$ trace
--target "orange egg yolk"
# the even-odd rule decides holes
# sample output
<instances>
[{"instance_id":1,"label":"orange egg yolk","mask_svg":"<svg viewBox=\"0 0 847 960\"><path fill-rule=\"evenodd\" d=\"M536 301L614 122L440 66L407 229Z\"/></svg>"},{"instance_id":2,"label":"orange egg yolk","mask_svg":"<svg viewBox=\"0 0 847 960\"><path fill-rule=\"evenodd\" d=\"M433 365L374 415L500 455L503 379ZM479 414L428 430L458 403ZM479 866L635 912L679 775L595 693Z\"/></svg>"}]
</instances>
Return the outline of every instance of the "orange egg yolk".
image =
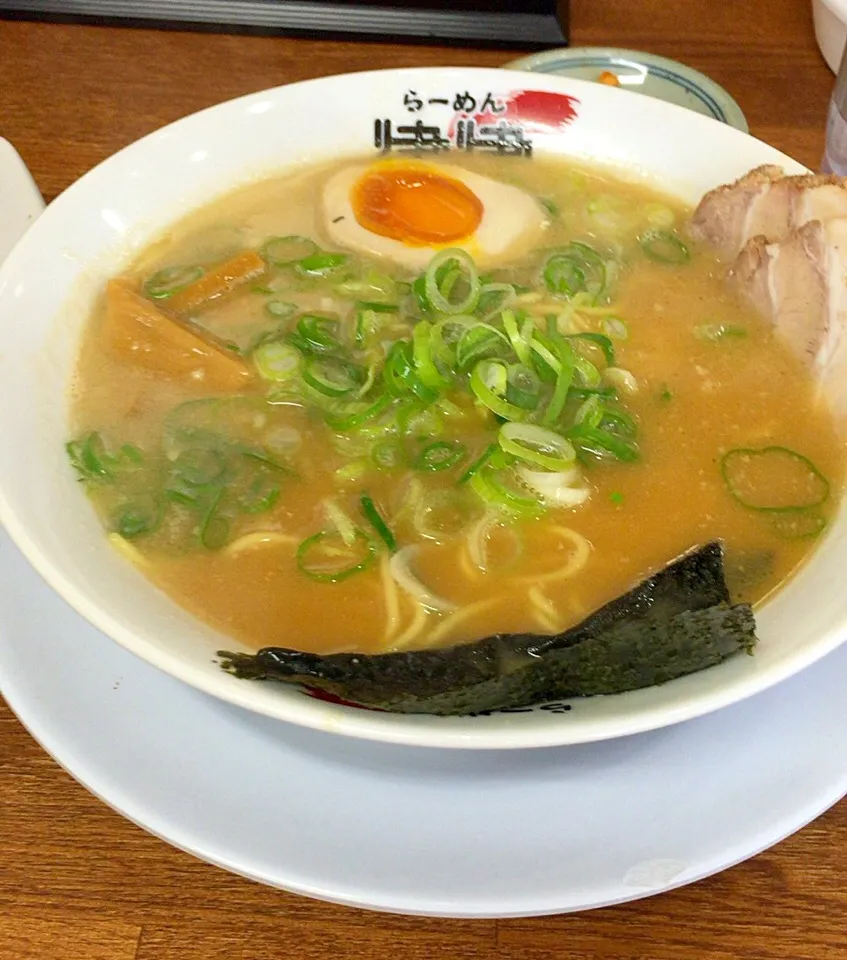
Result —
<instances>
[{"instance_id":1,"label":"orange egg yolk","mask_svg":"<svg viewBox=\"0 0 847 960\"><path fill-rule=\"evenodd\" d=\"M356 219L367 230L411 246L424 246L434 244L448 244L467 237L475 231L482 219L483 203L466 185L441 174L415 168L393 167L366 172L354 186L351 199Z\"/></svg>"}]
</instances>

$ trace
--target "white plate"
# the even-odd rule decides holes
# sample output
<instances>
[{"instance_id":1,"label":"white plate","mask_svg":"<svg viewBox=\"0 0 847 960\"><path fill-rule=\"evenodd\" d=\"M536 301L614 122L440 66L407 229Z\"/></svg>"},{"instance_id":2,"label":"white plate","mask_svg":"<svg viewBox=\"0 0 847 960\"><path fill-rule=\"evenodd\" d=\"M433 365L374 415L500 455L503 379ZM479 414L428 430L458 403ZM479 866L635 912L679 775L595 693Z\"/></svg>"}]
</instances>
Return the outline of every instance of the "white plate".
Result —
<instances>
[{"instance_id":1,"label":"white plate","mask_svg":"<svg viewBox=\"0 0 847 960\"><path fill-rule=\"evenodd\" d=\"M0 533L0 688L15 712L44 747L87 788L141 826L199 857L262 882L318 898L381 910L438 916L507 917L572 911L638 898L699 879L755 854L812 820L847 792L846 648L765 693L709 716L646 734L595 744L551 749L473 753L393 746L326 735L253 714L196 691L135 657L94 629L45 586L4 535Z\"/></svg>"},{"instance_id":2,"label":"white plate","mask_svg":"<svg viewBox=\"0 0 847 960\"><path fill-rule=\"evenodd\" d=\"M15 149L8 141L0 137L0 263L44 208L44 203L32 176Z\"/></svg>"}]
</instances>

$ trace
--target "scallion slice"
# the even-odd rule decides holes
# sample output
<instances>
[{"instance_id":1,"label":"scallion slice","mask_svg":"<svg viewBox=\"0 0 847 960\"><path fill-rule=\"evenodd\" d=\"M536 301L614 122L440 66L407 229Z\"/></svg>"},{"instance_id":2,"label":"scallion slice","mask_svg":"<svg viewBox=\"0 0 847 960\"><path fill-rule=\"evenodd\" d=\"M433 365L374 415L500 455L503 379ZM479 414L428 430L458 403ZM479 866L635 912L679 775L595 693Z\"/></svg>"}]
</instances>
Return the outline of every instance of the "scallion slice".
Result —
<instances>
[{"instance_id":1,"label":"scallion slice","mask_svg":"<svg viewBox=\"0 0 847 960\"><path fill-rule=\"evenodd\" d=\"M393 534L369 495L365 494L360 499L361 508L364 515L388 549L392 553L397 550L397 543Z\"/></svg>"},{"instance_id":2,"label":"scallion slice","mask_svg":"<svg viewBox=\"0 0 847 960\"><path fill-rule=\"evenodd\" d=\"M508 366L500 360L482 360L472 370L470 378L470 386L477 399L495 414L507 420L518 421L526 419L528 411L509 402L505 398L508 387Z\"/></svg>"},{"instance_id":3,"label":"scallion slice","mask_svg":"<svg viewBox=\"0 0 847 960\"><path fill-rule=\"evenodd\" d=\"M466 470L458 480L458 484L465 484L488 463L492 460L493 457L500 449L498 444L489 444L485 450Z\"/></svg>"},{"instance_id":4,"label":"scallion slice","mask_svg":"<svg viewBox=\"0 0 847 960\"><path fill-rule=\"evenodd\" d=\"M267 262L275 266L287 266L295 264L318 250L317 244L312 240L303 236L292 235L288 236L271 238L260 248L260 254Z\"/></svg>"},{"instance_id":5,"label":"scallion slice","mask_svg":"<svg viewBox=\"0 0 847 960\"><path fill-rule=\"evenodd\" d=\"M371 450L371 459L376 466L385 470L395 470L404 464L406 457L403 445L398 439L388 438L375 443Z\"/></svg>"},{"instance_id":6,"label":"scallion slice","mask_svg":"<svg viewBox=\"0 0 847 960\"><path fill-rule=\"evenodd\" d=\"M480 295L481 285L473 259L462 248L448 248L437 253L430 262L424 274L423 292L430 308L440 313L451 315L470 313L476 308Z\"/></svg>"},{"instance_id":7,"label":"scallion slice","mask_svg":"<svg viewBox=\"0 0 847 960\"><path fill-rule=\"evenodd\" d=\"M478 322L469 326L457 344L456 349L456 361L459 369L465 371L478 361L484 358L499 355L505 356L510 348L510 342L506 335L496 328L486 323Z\"/></svg>"},{"instance_id":8,"label":"scallion slice","mask_svg":"<svg viewBox=\"0 0 847 960\"><path fill-rule=\"evenodd\" d=\"M542 513L544 508L540 500L510 482L512 475L511 470L494 470L490 466L486 466L471 477L468 484L486 504L514 517L536 517Z\"/></svg>"},{"instance_id":9,"label":"scallion slice","mask_svg":"<svg viewBox=\"0 0 847 960\"><path fill-rule=\"evenodd\" d=\"M442 391L450 385L450 379L442 373L435 361L433 354L432 333L432 326L427 320L420 320L413 329L413 358L416 372L421 381L428 387L435 391Z\"/></svg>"},{"instance_id":10,"label":"scallion slice","mask_svg":"<svg viewBox=\"0 0 847 960\"><path fill-rule=\"evenodd\" d=\"M506 423L501 426L498 436L498 443L504 451L519 459L545 468L552 471L562 471L572 465L576 458L576 453L571 443L560 435L549 429L535 424L523 423Z\"/></svg>"},{"instance_id":11,"label":"scallion slice","mask_svg":"<svg viewBox=\"0 0 847 960\"><path fill-rule=\"evenodd\" d=\"M601 458L611 456L623 462L634 462L640 459L640 454L636 445L628 439L621 437L606 430L586 424L575 424L568 432L568 438L576 447Z\"/></svg>"},{"instance_id":12,"label":"scallion slice","mask_svg":"<svg viewBox=\"0 0 847 960\"><path fill-rule=\"evenodd\" d=\"M337 532L322 531L303 540L297 548L296 557L298 567L303 574L319 582L337 583L368 568L376 557L376 547L372 540L361 530L356 528L354 541L348 545Z\"/></svg>"},{"instance_id":13,"label":"scallion slice","mask_svg":"<svg viewBox=\"0 0 847 960\"><path fill-rule=\"evenodd\" d=\"M503 313L516 299L515 287L511 284L491 282L482 284L480 288L479 297L475 309L477 317L482 321L487 321Z\"/></svg>"},{"instance_id":14,"label":"scallion slice","mask_svg":"<svg viewBox=\"0 0 847 960\"><path fill-rule=\"evenodd\" d=\"M347 254L334 252L318 251L299 260L295 265L296 272L302 275L312 277L325 277L337 271L346 265L349 259Z\"/></svg>"},{"instance_id":15,"label":"scallion slice","mask_svg":"<svg viewBox=\"0 0 847 960\"><path fill-rule=\"evenodd\" d=\"M175 266L162 269L153 274L144 281L142 289L146 296L153 299L167 299L196 281L203 276L204 270L201 266L192 265L190 266Z\"/></svg>"},{"instance_id":16,"label":"scallion slice","mask_svg":"<svg viewBox=\"0 0 847 960\"><path fill-rule=\"evenodd\" d=\"M682 264L688 262L691 258L690 252L687 246L675 232L656 229L651 229L642 234L639 238L639 243L646 256L653 261L669 264Z\"/></svg>"},{"instance_id":17,"label":"scallion slice","mask_svg":"<svg viewBox=\"0 0 847 960\"><path fill-rule=\"evenodd\" d=\"M354 401L341 407L336 407L326 412L325 417L327 424L333 429L343 433L356 429L383 413L391 404L393 399L390 395L383 395L372 402Z\"/></svg>"},{"instance_id":18,"label":"scallion slice","mask_svg":"<svg viewBox=\"0 0 847 960\"><path fill-rule=\"evenodd\" d=\"M278 319L284 319L291 316L297 311L297 305L291 302L274 299L266 302L264 306L265 311L272 316Z\"/></svg>"},{"instance_id":19,"label":"scallion slice","mask_svg":"<svg viewBox=\"0 0 847 960\"><path fill-rule=\"evenodd\" d=\"M133 539L151 533L160 525L163 513L161 502L152 496L146 496L133 501L123 504L116 513L114 519L114 527L116 532L126 539Z\"/></svg>"},{"instance_id":20,"label":"scallion slice","mask_svg":"<svg viewBox=\"0 0 847 960\"><path fill-rule=\"evenodd\" d=\"M365 380L365 374L360 367L352 363L333 357L312 357L307 360L302 369L302 378L311 387L325 396L334 397L342 397L348 395L358 388Z\"/></svg>"},{"instance_id":21,"label":"scallion slice","mask_svg":"<svg viewBox=\"0 0 847 960\"><path fill-rule=\"evenodd\" d=\"M342 346L338 338L340 327L340 321L335 317L318 314L303 314L298 320L296 328L297 335L307 346L310 351L321 353L330 353L338 351Z\"/></svg>"},{"instance_id":22,"label":"scallion slice","mask_svg":"<svg viewBox=\"0 0 847 960\"><path fill-rule=\"evenodd\" d=\"M729 451L721 458L720 467L723 480L734 499L747 508L765 512L794 512L820 506L829 498L830 483L811 460L791 449L780 446L769 446L762 448L736 448Z\"/></svg>"},{"instance_id":23,"label":"scallion slice","mask_svg":"<svg viewBox=\"0 0 847 960\"><path fill-rule=\"evenodd\" d=\"M453 441L442 440L431 443L424 447L415 460L414 465L416 469L433 472L449 469L464 459L467 454L467 448L464 444Z\"/></svg>"},{"instance_id":24,"label":"scallion slice","mask_svg":"<svg viewBox=\"0 0 847 960\"><path fill-rule=\"evenodd\" d=\"M301 359L299 351L287 343L277 340L263 343L253 351L252 358L257 370L262 378L269 381L282 382L289 380L297 374Z\"/></svg>"}]
</instances>

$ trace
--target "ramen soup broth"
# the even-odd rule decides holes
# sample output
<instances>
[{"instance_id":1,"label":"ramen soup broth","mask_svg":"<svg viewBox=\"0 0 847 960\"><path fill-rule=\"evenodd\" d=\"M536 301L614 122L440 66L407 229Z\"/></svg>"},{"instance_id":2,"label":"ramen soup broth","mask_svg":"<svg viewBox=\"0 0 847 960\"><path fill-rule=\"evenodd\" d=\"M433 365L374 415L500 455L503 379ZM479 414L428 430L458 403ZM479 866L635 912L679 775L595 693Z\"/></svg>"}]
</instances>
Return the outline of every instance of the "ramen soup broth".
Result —
<instances>
[{"instance_id":1,"label":"ramen soup broth","mask_svg":"<svg viewBox=\"0 0 847 960\"><path fill-rule=\"evenodd\" d=\"M732 599L759 602L788 578L812 548L837 506L843 471L843 446L806 370L775 339L767 325L726 291L721 264L685 239L686 207L649 187L554 160L466 157L438 161L440 171L465 171L523 190L544 227L528 245L525 226L509 218L519 205L485 211L499 236L515 232L515 250L487 266L482 227L466 243L448 238L443 245L466 248L486 283L512 284L467 311L477 319L446 330L447 352L435 365L437 387L399 377L393 394L382 372L395 340L413 341L413 319L438 325L439 312L426 312L411 284L426 268L362 254L357 234L341 244L337 232L351 212L334 214L322 190L350 161L247 186L192 215L151 246L122 280L161 314L198 326L214 338L210 349L251 371L264 345L277 343L278 380L227 374L219 379L158 371L143 359L144 344L119 349L107 334L109 293L91 317L80 355L73 415L76 461L88 439L86 489L115 545L174 600L250 648L276 645L323 653L440 646L502 632L556 633L570 626L697 543L723 540ZM211 285L215 266L285 236L313 241L264 248L272 263L261 273L195 305L187 295L202 269ZM578 360L560 415L546 417L559 381L544 348ZM482 387L509 403L518 427L513 436L473 387L473 366L482 364ZM542 463L520 455L536 441L521 432L527 423L571 439L573 453L539 441ZM417 254L421 247L376 211L375 234ZM327 349L297 345L302 315L326 318L306 327ZM579 424L612 437L616 453L586 442ZM350 427L351 412L366 410L382 396L387 406L362 424ZM480 216L462 194L445 217ZM328 251L348 255L345 263L301 264ZM552 475L560 476L565 506L549 503ZM330 396L301 381L306 364ZM468 277L460 273L449 299L460 300ZM500 296L513 318L512 334L497 307ZM486 192L474 181L469 191L486 207ZM602 289L597 290L595 258L602 262ZM573 256L575 240L593 251ZM555 250L571 252L548 268ZM501 379L515 367L516 386Z\"/></svg>"}]
</instances>

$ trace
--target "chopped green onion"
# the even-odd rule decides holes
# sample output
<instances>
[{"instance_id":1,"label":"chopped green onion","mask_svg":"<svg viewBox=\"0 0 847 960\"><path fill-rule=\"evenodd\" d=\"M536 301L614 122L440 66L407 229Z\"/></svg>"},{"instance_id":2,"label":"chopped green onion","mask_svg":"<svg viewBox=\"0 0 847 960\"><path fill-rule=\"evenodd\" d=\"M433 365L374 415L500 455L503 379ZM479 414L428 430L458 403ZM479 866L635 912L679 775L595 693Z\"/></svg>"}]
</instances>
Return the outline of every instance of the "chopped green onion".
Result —
<instances>
[{"instance_id":1,"label":"chopped green onion","mask_svg":"<svg viewBox=\"0 0 847 960\"><path fill-rule=\"evenodd\" d=\"M580 386L592 388L599 386L602 380L602 376L600 372L591 362L580 356L575 356L574 361L574 370L579 375L580 381Z\"/></svg>"},{"instance_id":2,"label":"chopped green onion","mask_svg":"<svg viewBox=\"0 0 847 960\"><path fill-rule=\"evenodd\" d=\"M363 514L376 531L379 536L386 546L391 552L395 552L397 548L396 539L385 521L380 514L371 497L366 494L361 497L360 502Z\"/></svg>"},{"instance_id":3,"label":"chopped green onion","mask_svg":"<svg viewBox=\"0 0 847 960\"><path fill-rule=\"evenodd\" d=\"M597 456L604 457L609 455L624 462L634 462L641 458L638 449L631 441L599 428L584 424L576 424L568 430L568 437L576 447Z\"/></svg>"},{"instance_id":4,"label":"chopped green onion","mask_svg":"<svg viewBox=\"0 0 847 960\"><path fill-rule=\"evenodd\" d=\"M227 459L222 451L214 447L198 446L184 449L173 462L171 468L173 475L179 478L191 486L201 487L224 482L227 475Z\"/></svg>"},{"instance_id":5,"label":"chopped green onion","mask_svg":"<svg viewBox=\"0 0 847 960\"><path fill-rule=\"evenodd\" d=\"M588 332L581 332L568 335L567 339L572 340L582 340L597 345L601 350L608 366L615 366L615 353L614 346L610 338L603 334Z\"/></svg>"},{"instance_id":6,"label":"chopped green onion","mask_svg":"<svg viewBox=\"0 0 847 960\"><path fill-rule=\"evenodd\" d=\"M505 310L502 314L502 321L514 351L521 363L527 366L531 366L532 361L530 345L534 328L532 321L528 321L522 330L519 330L517 318L513 311Z\"/></svg>"},{"instance_id":7,"label":"chopped green onion","mask_svg":"<svg viewBox=\"0 0 847 960\"><path fill-rule=\"evenodd\" d=\"M603 419L604 411L604 405L600 397L595 394L587 398L577 410L574 416L574 422L578 424L584 424L591 427L599 427Z\"/></svg>"},{"instance_id":8,"label":"chopped green onion","mask_svg":"<svg viewBox=\"0 0 847 960\"><path fill-rule=\"evenodd\" d=\"M553 431L535 424L521 423L506 423L501 426L498 437L499 444L504 451L521 460L538 465L552 471L562 471L571 465L577 456L571 443L563 437Z\"/></svg>"},{"instance_id":9,"label":"chopped green onion","mask_svg":"<svg viewBox=\"0 0 847 960\"><path fill-rule=\"evenodd\" d=\"M66 444L66 450L72 465L77 471L81 480L92 481L108 481L112 479L112 473L107 462L110 458L106 455L105 446L101 437L98 432L90 432L84 440L72 441Z\"/></svg>"},{"instance_id":10,"label":"chopped green onion","mask_svg":"<svg viewBox=\"0 0 847 960\"><path fill-rule=\"evenodd\" d=\"M259 514L270 510L277 502L281 493L279 485L273 481L266 471L259 471L253 478L246 490L240 495L237 501L237 505L242 512L250 514Z\"/></svg>"},{"instance_id":11,"label":"chopped green onion","mask_svg":"<svg viewBox=\"0 0 847 960\"><path fill-rule=\"evenodd\" d=\"M209 550L216 550L221 548L229 538L230 524L226 517L217 514L217 509L223 493L223 488L218 488L211 498L201 524L200 531L200 543Z\"/></svg>"},{"instance_id":12,"label":"chopped green onion","mask_svg":"<svg viewBox=\"0 0 847 960\"><path fill-rule=\"evenodd\" d=\"M151 496L133 502L124 504L117 513L114 520L114 525L117 532L126 539L133 539L154 531L160 524L163 512L161 503Z\"/></svg>"},{"instance_id":13,"label":"chopped green onion","mask_svg":"<svg viewBox=\"0 0 847 960\"><path fill-rule=\"evenodd\" d=\"M360 310L369 310L378 313L396 313L400 310L397 304L385 303L373 301L360 301L356 303L356 308Z\"/></svg>"},{"instance_id":14,"label":"chopped green onion","mask_svg":"<svg viewBox=\"0 0 847 960\"><path fill-rule=\"evenodd\" d=\"M555 219L559 217L560 213L560 209L556 201L548 197L539 197L538 201L540 204L550 216Z\"/></svg>"},{"instance_id":15,"label":"chopped green onion","mask_svg":"<svg viewBox=\"0 0 847 960\"><path fill-rule=\"evenodd\" d=\"M313 277L324 277L336 271L345 265L349 258L347 254L330 252L323 252L319 251L311 254L299 260L295 265L295 270L300 274Z\"/></svg>"},{"instance_id":16,"label":"chopped green onion","mask_svg":"<svg viewBox=\"0 0 847 960\"><path fill-rule=\"evenodd\" d=\"M575 367L577 358L570 344L565 339L559 339L555 344L558 354L557 360L558 366L554 391L541 422L549 426L557 422L562 413L572 386Z\"/></svg>"},{"instance_id":17,"label":"chopped green onion","mask_svg":"<svg viewBox=\"0 0 847 960\"><path fill-rule=\"evenodd\" d=\"M357 535L357 531L353 522L340 506L332 498L324 501L324 508L329 520L345 544L349 546L355 542Z\"/></svg>"},{"instance_id":18,"label":"chopped green onion","mask_svg":"<svg viewBox=\"0 0 847 960\"><path fill-rule=\"evenodd\" d=\"M540 500L510 484L511 471L494 470L487 466L477 471L468 481L470 488L487 504L514 517L535 517L544 511Z\"/></svg>"},{"instance_id":19,"label":"chopped green onion","mask_svg":"<svg viewBox=\"0 0 847 960\"><path fill-rule=\"evenodd\" d=\"M276 318L283 319L293 315L297 309L296 304L290 302L279 300L270 300L265 303L264 308L267 313Z\"/></svg>"},{"instance_id":20,"label":"chopped green onion","mask_svg":"<svg viewBox=\"0 0 847 960\"><path fill-rule=\"evenodd\" d=\"M327 397L341 397L352 393L365 379L365 375L361 368L356 365L334 357L313 357L308 359L304 366L301 374L304 381L311 387Z\"/></svg>"},{"instance_id":21,"label":"chopped green onion","mask_svg":"<svg viewBox=\"0 0 847 960\"><path fill-rule=\"evenodd\" d=\"M486 357L490 357L499 353L506 354L510 346L508 338L500 331L491 325L480 322L472 325L466 330L456 347L456 361L460 370L467 370L476 362Z\"/></svg>"},{"instance_id":22,"label":"chopped green onion","mask_svg":"<svg viewBox=\"0 0 847 960\"><path fill-rule=\"evenodd\" d=\"M280 341L270 341L262 344L253 351L252 359L261 377L266 380L280 382L289 380L297 373L300 362L300 353L295 348L288 344Z\"/></svg>"},{"instance_id":23,"label":"chopped green onion","mask_svg":"<svg viewBox=\"0 0 847 960\"><path fill-rule=\"evenodd\" d=\"M412 393L425 403L433 403L439 394L422 382L414 367L412 343L400 340L393 343L389 351L383 370L383 378L388 389L394 396L401 397Z\"/></svg>"},{"instance_id":24,"label":"chopped green onion","mask_svg":"<svg viewBox=\"0 0 847 960\"><path fill-rule=\"evenodd\" d=\"M624 501L624 494L618 491L614 491L609 494L609 500L614 504L618 506L622 505Z\"/></svg>"},{"instance_id":25,"label":"chopped green onion","mask_svg":"<svg viewBox=\"0 0 847 960\"><path fill-rule=\"evenodd\" d=\"M541 391L541 384L539 376L532 368L521 363L514 363L508 365L507 379L508 379L505 397L507 401L524 410L533 411L539 406Z\"/></svg>"},{"instance_id":26,"label":"chopped green onion","mask_svg":"<svg viewBox=\"0 0 847 960\"><path fill-rule=\"evenodd\" d=\"M334 290L340 296L367 302L371 307L374 303L387 304L393 303L402 292L406 285L374 270L367 270L361 278L355 279L344 279L335 285Z\"/></svg>"},{"instance_id":27,"label":"chopped green onion","mask_svg":"<svg viewBox=\"0 0 847 960\"><path fill-rule=\"evenodd\" d=\"M504 399L508 386L508 367L500 360L482 360L474 367L470 377L470 386L477 399L495 414L509 420L524 420L527 416L527 411L509 402Z\"/></svg>"},{"instance_id":28,"label":"chopped green onion","mask_svg":"<svg viewBox=\"0 0 847 960\"><path fill-rule=\"evenodd\" d=\"M463 444L452 441L436 441L424 447L413 464L417 469L435 472L451 468L461 461L467 454L467 447Z\"/></svg>"},{"instance_id":29,"label":"chopped green onion","mask_svg":"<svg viewBox=\"0 0 847 960\"><path fill-rule=\"evenodd\" d=\"M580 265L574 258L561 254L556 254L548 259L543 270L543 279L547 288L551 293L569 298L586 289L587 283L585 275Z\"/></svg>"},{"instance_id":30,"label":"chopped green onion","mask_svg":"<svg viewBox=\"0 0 847 960\"><path fill-rule=\"evenodd\" d=\"M364 532L357 528L354 543L347 545L337 533L322 531L307 538L301 542L296 551L296 558L299 570L310 578L319 582L339 582L368 568L375 558L376 550L374 543Z\"/></svg>"},{"instance_id":31,"label":"chopped green onion","mask_svg":"<svg viewBox=\"0 0 847 960\"><path fill-rule=\"evenodd\" d=\"M475 309L482 289L473 259L462 248L448 248L437 253L430 262L424 274L423 290L429 307L440 313L452 315L470 313Z\"/></svg>"},{"instance_id":32,"label":"chopped green onion","mask_svg":"<svg viewBox=\"0 0 847 960\"><path fill-rule=\"evenodd\" d=\"M340 325L338 318L317 314L303 314L298 321L296 329L298 336L307 344L310 351L322 353L329 353L337 351L341 346L338 336Z\"/></svg>"},{"instance_id":33,"label":"chopped green onion","mask_svg":"<svg viewBox=\"0 0 847 960\"><path fill-rule=\"evenodd\" d=\"M347 432L358 428L383 412L392 402L392 397L384 394L372 403L355 401L346 405L342 408L328 411L325 416L326 422L331 428L341 432Z\"/></svg>"},{"instance_id":34,"label":"chopped green onion","mask_svg":"<svg viewBox=\"0 0 847 960\"><path fill-rule=\"evenodd\" d=\"M747 337L748 333L746 328L738 325L726 324L705 324L694 327L694 335L699 339L714 342L719 342L725 339L742 339Z\"/></svg>"},{"instance_id":35,"label":"chopped green onion","mask_svg":"<svg viewBox=\"0 0 847 960\"><path fill-rule=\"evenodd\" d=\"M829 498L830 483L811 460L791 449L780 446L770 446L762 449L736 448L727 452L720 460L721 474L729 492L740 504L750 509L766 512L793 512L819 506Z\"/></svg>"},{"instance_id":36,"label":"chopped green onion","mask_svg":"<svg viewBox=\"0 0 847 960\"><path fill-rule=\"evenodd\" d=\"M359 460L350 463L336 470L334 474L337 480L345 482L358 482L365 476L368 470L368 466L366 462Z\"/></svg>"},{"instance_id":37,"label":"chopped green onion","mask_svg":"<svg viewBox=\"0 0 847 960\"><path fill-rule=\"evenodd\" d=\"M642 234L639 238L639 243L648 258L657 262L669 264L680 264L688 262L691 257L688 247L675 232L657 229L651 229Z\"/></svg>"},{"instance_id":38,"label":"chopped green onion","mask_svg":"<svg viewBox=\"0 0 847 960\"><path fill-rule=\"evenodd\" d=\"M445 389L450 385L450 381L440 370L434 360L432 349L432 326L427 320L420 320L413 329L413 358L416 372L423 384L434 391L440 391Z\"/></svg>"},{"instance_id":39,"label":"chopped green onion","mask_svg":"<svg viewBox=\"0 0 847 960\"><path fill-rule=\"evenodd\" d=\"M607 265L601 256L590 245L577 241L573 241L566 246L556 251L547 259L542 270L542 280L549 291L555 295L571 299L579 294L587 293L593 302L597 303L606 290L608 284Z\"/></svg>"},{"instance_id":40,"label":"chopped green onion","mask_svg":"<svg viewBox=\"0 0 847 960\"><path fill-rule=\"evenodd\" d=\"M499 449L499 444L490 444L485 450L467 469L458 480L458 484L465 484L481 469L491 460L493 456Z\"/></svg>"},{"instance_id":41,"label":"chopped green onion","mask_svg":"<svg viewBox=\"0 0 847 960\"><path fill-rule=\"evenodd\" d=\"M605 334L610 338L622 341L628 339L629 331L627 324L621 319L615 316L611 316L604 319L602 324Z\"/></svg>"},{"instance_id":42,"label":"chopped green onion","mask_svg":"<svg viewBox=\"0 0 847 960\"><path fill-rule=\"evenodd\" d=\"M414 401L410 401L402 405L398 411L396 420L399 433L406 436L423 437L431 437L443 433L444 425L437 410L430 407L425 407Z\"/></svg>"},{"instance_id":43,"label":"chopped green onion","mask_svg":"<svg viewBox=\"0 0 847 960\"><path fill-rule=\"evenodd\" d=\"M507 283L483 283L480 289L479 297L475 309L476 314L481 321L487 321L500 314L510 306L516 298L514 286Z\"/></svg>"},{"instance_id":44,"label":"chopped green onion","mask_svg":"<svg viewBox=\"0 0 847 960\"><path fill-rule=\"evenodd\" d=\"M204 274L204 270L199 266L193 265L191 266L177 266L165 268L156 272L145 280L142 286L144 294L153 299L167 299L199 279Z\"/></svg>"},{"instance_id":45,"label":"chopped green onion","mask_svg":"<svg viewBox=\"0 0 847 960\"><path fill-rule=\"evenodd\" d=\"M373 447L371 451L371 459L378 468L388 470L393 470L402 466L405 461L405 452L402 442L396 439L390 438L377 442Z\"/></svg>"},{"instance_id":46,"label":"chopped green onion","mask_svg":"<svg viewBox=\"0 0 847 960\"><path fill-rule=\"evenodd\" d=\"M386 318L373 309L361 309L356 313L354 340L358 347L367 347L385 325Z\"/></svg>"},{"instance_id":47,"label":"chopped green onion","mask_svg":"<svg viewBox=\"0 0 847 960\"><path fill-rule=\"evenodd\" d=\"M283 237L275 237L268 240L259 251L261 256L269 263L275 266L288 266L299 262L318 251L317 245L313 240L300 236L292 235Z\"/></svg>"}]
</instances>

